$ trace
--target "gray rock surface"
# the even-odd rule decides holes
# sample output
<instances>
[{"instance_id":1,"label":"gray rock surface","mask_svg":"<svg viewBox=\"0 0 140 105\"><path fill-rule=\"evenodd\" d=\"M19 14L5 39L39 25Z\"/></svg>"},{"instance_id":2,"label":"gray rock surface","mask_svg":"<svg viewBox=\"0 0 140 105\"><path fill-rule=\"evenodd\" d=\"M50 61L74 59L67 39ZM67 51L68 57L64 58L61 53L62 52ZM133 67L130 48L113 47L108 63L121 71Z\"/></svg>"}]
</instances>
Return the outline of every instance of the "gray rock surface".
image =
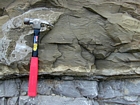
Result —
<instances>
[{"instance_id":1,"label":"gray rock surface","mask_svg":"<svg viewBox=\"0 0 140 105\"><path fill-rule=\"evenodd\" d=\"M76 81L75 83L76 87L80 92L83 97L89 98L93 98L97 97L98 93L98 83L95 81Z\"/></svg>"},{"instance_id":2,"label":"gray rock surface","mask_svg":"<svg viewBox=\"0 0 140 105\"><path fill-rule=\"evenodd\" d=\"M61 95L69 97L81 97L80 90L79 92L78 87L76 87L74 82L72 81L63 81L65 82L60 83L62 82L56 84L55 87L55 89L53 89L53 92L58 95Z\"/></svg>"},{"instance_id":3,"label":"gray rock surface","mask_svg":"<svg viewBox=\"0 0 140 105\"><path fill-rule=\"evenodd\" d=\"M0 98L0 104L2 105L6 105L6 99L4 98Z\"/></svg>"},{"instance_id":4,"label":"gray rock surface","mask_svg":"<svg viewBox=\"0 0 140 105\"><path fill-rule=\"evenodd\" d=\"M55 104L60 105L75 105L79 104L84 105L92 105L92 102L91 101L84 98L77 98L73 99L75 98L71 98L56 96L39 96L35 98L30 98L26 96L21 96L19 99L19 105L32 105L30 104L39 105L46 105L44 104L51 105L57 105Z\"/></svg>"},{"instance_id":5,"label":"gray rock surface","mask_svg":"<svg viewBox=\"0 0 140 105\"><path fill-rule=\"evenodd\" d=\"M134 94L138 96L140 94L139 91L140 84L139 83L139 79L133 79L129 80L116 80L118 81L114 80L106 82L101 82L99 85L100 89L99 93L100 93L99 97L102 98L106 99L111 98L126 96L133 96Z\"/></svg>"},{"instance_id":6,"label":"gray rock surface","mask_svg":"<svg viewBox=\"0 0 140 105\"><path fill-rule=\"evenodd\" d=\"M20 95L19 94L20 84L20 80L16 79L18 80L10 80L4 81L0 81L1 82L0 85L0 97L12 97Z\"/></svg>"},{"instance_id":7,"label":"gray rock surface","mask_svg":"<svg viewBox=\"0 0 140 105\"><path fill-rule=\"evenodd\" d=\"M8 99L6 104L3 105L17 105L18 103L18 101L19 97L13 97Z\"/></svg>"},{"instance_id":8,"label":"gray rock surface","mask_svg":"<svg viewBox=\"0 0 140 105\"><path fill-rule=\"evenodd\" d=\"M92 98L96 97L98 93L97 86L97 82L93 81L92 82L88 81L65 81L61 83L55 85L54 93L58 94L59 95L63 95L69 97L81 97L81 96L85 97Z\"/></svg>"},{"instance_id":9,"label":"gray rock surface","mask_svg":"<svg viewBox=\"0 0 140 105\"><path fill-rule=\"evenodd\" d=\"M52 94L68 97L74 97L72 98L81 97L93 98L97 97L98 93L98 83L95 81L88 81L82 80L84 81L78 80L64 81L48 80L40 80L38 84L38 94L43 95L52 95ZM22 82L20 91L20 95L27 95L28 84L27 80Z\"/></svg>"},{"instance_id":10,"label":"gray rock surface","mask_svg":"<svg viewBox=\"0 0 140 105\"><path fill-rule=\"evenodd\" d=\"M131 79L126 79L120 80L122 79L114 80L100 80L96 81L86 80L64 80L62 81L54 79L39 79L38 85L37 96L35 97L31 97L27 96L28 84L28 80L24 78L21 79L5 80L1 82L0 88L3 86L1 85L6 86L5 90L7 94L4 94L0 95L0 105L50 105L79 105L77 104L86 105L139 105L140 103L140 96L139 98L140 93L139 90L140 80L139 78ZM16 86L13 88L14 83L18 84L18 88L17 90ZM6 88L8 87L9 89Z\"/></svg>"}]
</instances>

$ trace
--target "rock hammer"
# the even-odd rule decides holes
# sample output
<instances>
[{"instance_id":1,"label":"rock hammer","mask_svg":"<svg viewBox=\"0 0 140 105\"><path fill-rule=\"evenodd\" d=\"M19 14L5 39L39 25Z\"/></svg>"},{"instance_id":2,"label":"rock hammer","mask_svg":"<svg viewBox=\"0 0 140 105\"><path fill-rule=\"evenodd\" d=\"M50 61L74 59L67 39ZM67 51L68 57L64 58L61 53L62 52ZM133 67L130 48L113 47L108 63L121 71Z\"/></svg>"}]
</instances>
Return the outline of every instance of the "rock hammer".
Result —
<instances>
[{"instance_id":1,"label":"rock hammer","mask_svg":"<svg viewBox=\"0 0 140 105\"><path fill-rule=\"evenodd\" d=\"M30 71L29 76L28 91L28 96L33 97L35 97L37 95L37 91L38 75L38 52L39 36L41 27L45 26L46 25L50 27L52 27L54 26L50 23L46 21L39 19L35 19L25 18L24 20L24 24L30 25L31 23L34 30L33 42L32 55L30 62Z\"/></svg>"}]
</instances>

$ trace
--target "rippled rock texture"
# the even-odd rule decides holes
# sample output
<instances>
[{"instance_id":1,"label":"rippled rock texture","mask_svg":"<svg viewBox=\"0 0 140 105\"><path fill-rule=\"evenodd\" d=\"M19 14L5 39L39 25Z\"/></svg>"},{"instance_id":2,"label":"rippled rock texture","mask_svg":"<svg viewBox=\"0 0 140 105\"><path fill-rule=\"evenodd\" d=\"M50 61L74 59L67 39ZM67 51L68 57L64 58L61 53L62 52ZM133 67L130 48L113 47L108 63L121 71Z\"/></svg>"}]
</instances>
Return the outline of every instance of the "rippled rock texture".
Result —
<instances>
[{"instance_id":1,"label":"rippled rock texture","mask_svg":"<svg viewBox=\"0 0 140 105\"><path fill-rule=\"evenodd\" d=\"M37 18L51 22L55 27L51 30L47 28L42 28L41 31L39 45L39 74L64 75L74 75L72 76L81 75L83 76L88 75L105 75L103 76L140 74L140 48L139 44L140 38L140 2L137 0L71 0L23 0L5 0L0 2L0 77L2 78L8 75L20 76L24 75L28 75L29 71L29 63L31 55L32 47L33 30L31 26L26 26L22 23L24 18Z\"/></svg>"}]
</instances>

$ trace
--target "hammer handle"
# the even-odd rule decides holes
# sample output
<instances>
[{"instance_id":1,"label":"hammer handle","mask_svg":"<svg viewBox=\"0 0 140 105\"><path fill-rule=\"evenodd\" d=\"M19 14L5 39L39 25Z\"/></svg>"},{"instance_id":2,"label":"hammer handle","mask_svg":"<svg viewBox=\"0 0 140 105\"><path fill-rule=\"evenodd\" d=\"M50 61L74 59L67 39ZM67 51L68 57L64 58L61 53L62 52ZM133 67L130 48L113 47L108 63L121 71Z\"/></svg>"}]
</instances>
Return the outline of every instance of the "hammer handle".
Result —
<instances>
[{"instance_id":1,"label":"hammer handle","mask_svg":"<svg viewBox=\"0 0 140 105\"><path fill-rule=\"evenodd\" d=\"M39 39L40 29L34 29L34 32L33 45L32 55L30 63L30 72L29 77L28 92L28 96L35 97L37 93L37 89L38 77L38 44L39 40L38 42Z\"/></svg>"},{"instance_id":2,"label":"hammer handle","mask_svg":"<svg viewBox=\"0 0 140 105\"><path fill-rule=\"evenodd\" d=\"M38 57L31 57L30 66L30 71L29 78L29 82L28 86L29 84L28 91L28 96L35 97L37 93L37 87L38 79L37 81L38 77Z\"/></svg>"}]
</instances>

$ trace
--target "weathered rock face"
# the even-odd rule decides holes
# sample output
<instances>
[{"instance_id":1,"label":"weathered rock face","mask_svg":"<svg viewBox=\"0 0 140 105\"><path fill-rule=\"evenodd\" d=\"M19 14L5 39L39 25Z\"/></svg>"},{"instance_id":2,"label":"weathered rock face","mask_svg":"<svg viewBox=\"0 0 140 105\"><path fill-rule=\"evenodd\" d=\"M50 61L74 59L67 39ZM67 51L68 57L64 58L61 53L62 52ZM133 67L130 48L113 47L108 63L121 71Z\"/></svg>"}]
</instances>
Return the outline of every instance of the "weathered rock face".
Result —
<instances>
[{"instance_id":1,"label":"weathered rock face","mask_svg":"<svg viewBox=\"0 0 140 105\"><path fill-rule=\"evenodd\" d=\"M46 79L44 78L39 80L38 85L38 96L34 97L28 97L27 95L28 83L27 79L23 78L21 79L14 79L10 80L0 81L0 104L3 105L54 105L80 105L78 104L85 105L139 105L140 103L140 95L139 97L140 91L140 79L132 79L116 80L98 81L92 80L94 81L80 80L66 80L68 81L62 80ZM13 91L10 90L12 89Z\"/></svg>"},{"instance_id":2,"label":"weathered rock face","mask_svg":"<svg viewBox=\"0 0 140 105\"><path fill-rule=\"evenodd\" d=\"M37 18L41 19L46 20L54 24L54 28L51 31L47 28L42 28L40 33L39 60L39 74L64 75L103 75L107 76L116 75L128 75L132 74L134 75L140 73L139 65L140 61L140 49L139 45L140 35L140 23L139 10L140 2L137 0L127 0L129 1L121 0L110 0L68 0L30 0L32 1L25 0L23 1L19 0L15 1L11 0L0 1L0 29L0 74L2 79L6 75L14 74L15 75L24 75L28 74L29 70L29 63L31 55L32 47L33 30L31 26L26 26L22 23L24 18Z\"/></svg>"}]
</instances>

